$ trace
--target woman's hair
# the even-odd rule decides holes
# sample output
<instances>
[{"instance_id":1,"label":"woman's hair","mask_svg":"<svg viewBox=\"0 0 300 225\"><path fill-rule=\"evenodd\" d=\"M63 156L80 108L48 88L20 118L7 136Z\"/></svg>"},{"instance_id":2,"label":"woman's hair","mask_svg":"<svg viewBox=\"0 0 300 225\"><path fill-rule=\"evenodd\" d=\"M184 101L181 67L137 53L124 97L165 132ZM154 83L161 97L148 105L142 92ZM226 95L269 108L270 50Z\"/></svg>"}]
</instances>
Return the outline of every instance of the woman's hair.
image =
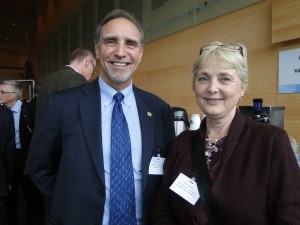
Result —
<instances>
[{"instance_id":1,"label":"woman's hair","mask_svg":"<svg viewBox=\"0 0 300 225\"><path fill-rule=\"evenodd\" d=\"M141 39L141 46L145 45L144 44L144 32L141 24L139 20L132 14L125 10L121 9L115 9L105 16L101 22L98 26L95 33L95 44L98 44L101 38L101 31L104 25L111 21L112 20L119 18L124 18L128 20L134 24L138 29L140 33Z\"/></svg>"},{"instance_id":2,"label":"woman's hair","mask_svg":"<svg viewBox=\"0 0 300 225\"><path fill-rule=\"evenodd\" d=\"M21 99L22 95L22 91L21 84L18 82L11 80L4 80L0 82L0 85L5 85L10 86L10 88L11 90L9 91L12 91L16 94L17 98L17 99Z\"/></svg>"},{"instance_id":3,"label":"woman's hair","mask_svg":"<svg viewBox=\"0 0 300 225\"><path fill-rule=\"evenodd\" d=\"M247 52L247 50L245 46L241 44L237 43L231 44L225 44L221 42L212 42L209 44L204 46L200 49L200 53L194 65L193 70L193 90L195 83L195 78L198 72L206 61L208 59L214 58L217 66L221 68L234 69L238 74L243 85L247 86L248 78Z\"/></svg>"}]
</instances>

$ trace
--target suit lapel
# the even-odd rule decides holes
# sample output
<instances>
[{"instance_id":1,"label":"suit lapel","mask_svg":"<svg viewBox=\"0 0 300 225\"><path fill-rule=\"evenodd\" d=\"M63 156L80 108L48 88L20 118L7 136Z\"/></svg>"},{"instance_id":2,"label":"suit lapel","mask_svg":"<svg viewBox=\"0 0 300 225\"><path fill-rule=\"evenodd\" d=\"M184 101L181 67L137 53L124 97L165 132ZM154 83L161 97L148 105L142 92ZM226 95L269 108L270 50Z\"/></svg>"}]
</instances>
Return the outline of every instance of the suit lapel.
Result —
<instances>
[{"instance_id":1,"label":"suit lapel","mask_svg":"<svg viewBox=\"0 0 300 225\"><path fill-rule=\"evenodd\" d=\"M84 86L82 90L84 94L83 97L79 98L78 102L82 124L83 130L84 135L87 142L88 150L90 153L91 158L95 165L98 174L103 184L105 184L104 179L104 172L102 148L101 121L101 108L100 91L97 79Z\"/></svg>"},{"instance_id":2,"label":"suit lapel","mask_svg":"<svg viewBox=\"0 0 300 225\"><path fill-rule=\"evenodd\" d=\"M154 118L153 112L149 104L149 102L145 101L141 95L141 94L138 89L134 87L134 90L139 116L141 130L142 142L142 182L143 190L144 190L146 185L149 171L149 167L150 161L152 157L153 148L154 130Z\"/></svg>"},{"instance_id":3,"label":"suit lapel","mask_svg":"<svg viewBox=\"0 0 300 225\"><path fill-rule=\"evenodd\" d=\"M104 176L103 155L102 145L101 122L100 120L101 116L101 107L100 92L98 82L98 80L95 80L84 86L82 90L84 94L78 101L83 130L87 143L90 154L98 174L100 178L102 183L105 184ZM142 184L144 190L146 185L149 171L149 167L150 161L152 157L153 148L154 128L154 116L151 108L149 104L143 97L138 89L134 87L134 92L136 100L140 123L141 128L142 144Z\"/></svg>"}]
</instances>

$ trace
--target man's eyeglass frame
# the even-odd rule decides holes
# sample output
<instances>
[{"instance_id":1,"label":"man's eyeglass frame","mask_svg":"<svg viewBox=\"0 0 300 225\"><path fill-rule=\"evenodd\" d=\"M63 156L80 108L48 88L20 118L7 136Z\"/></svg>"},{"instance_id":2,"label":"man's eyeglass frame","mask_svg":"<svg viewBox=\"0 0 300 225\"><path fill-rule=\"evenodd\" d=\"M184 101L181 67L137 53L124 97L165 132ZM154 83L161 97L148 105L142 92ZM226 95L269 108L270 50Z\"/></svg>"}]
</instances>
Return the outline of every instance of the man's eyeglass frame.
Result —
<instances>
[{"instance_id":1,"label":"man's eyeglass frame","mask_svg":"<svg viewBox=\"0 0 300 225\"><path fill-rule=\"evenodd\" d=\"M0 90L0 94L2 95L6 94L15 93L14 91L6 91Z\"/></svg>"}]
</instances>

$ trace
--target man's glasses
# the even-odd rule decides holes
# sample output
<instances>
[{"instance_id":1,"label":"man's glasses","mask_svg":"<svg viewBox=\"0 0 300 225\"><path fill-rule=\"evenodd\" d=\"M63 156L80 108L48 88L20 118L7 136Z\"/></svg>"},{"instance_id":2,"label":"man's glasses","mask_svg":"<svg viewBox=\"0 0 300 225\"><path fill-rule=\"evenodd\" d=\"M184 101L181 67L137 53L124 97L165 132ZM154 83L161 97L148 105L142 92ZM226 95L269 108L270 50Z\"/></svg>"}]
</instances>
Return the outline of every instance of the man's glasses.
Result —
<instances>
[{"instance_id":1,"label":"man's glasses","mask_svg":"<svg viewBox=\"0 0 300 225\"><path fill-rule=\"evenodd\" d=\"M10 91L6 91L0 90L0 94L2 95L7 94L14 93L16 92Z\"/></svg>"},{"instance_id":2,"label":"man's glasses","mask_svg":"<svg viewBox=\"0 0 300 225\"><path fill-rule=\"evenodd\" d=\"M217 46L216 47L228 49L234 51L239 51L243 58L244 56L243 51L243 47L241 45L237 44L209 44L211 45L206 45L202 47L201 47L199 56L200 55L205 51L208 50L213 46Z\"/></svg>"}]
</instances>

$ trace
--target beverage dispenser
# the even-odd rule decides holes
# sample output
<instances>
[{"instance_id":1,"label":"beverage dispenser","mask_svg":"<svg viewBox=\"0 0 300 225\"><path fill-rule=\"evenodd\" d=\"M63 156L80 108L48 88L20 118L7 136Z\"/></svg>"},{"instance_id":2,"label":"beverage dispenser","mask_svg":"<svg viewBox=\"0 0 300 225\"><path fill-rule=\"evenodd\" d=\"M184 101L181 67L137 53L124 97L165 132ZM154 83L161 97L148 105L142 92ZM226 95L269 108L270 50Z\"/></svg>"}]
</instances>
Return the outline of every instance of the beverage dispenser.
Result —
<instances>
[{"instance_id":1,"label":"beverage dispenser","mask_svg":"<svg viewBox=\"0 0 300 225\"><path fill-rule=\"evenodd\" d=\"M262 106L263 100L262 98L255 98L257 99L253 99L253 106L240 106L239 109L241 113L242 114L249 117L258 122L271 124L277 126L281 128L284 128L284 113L285 107L283 106ZM298 144L294 138L290 136L290 138L291 144L295 154L299 167L300 167L300 159L299 148Z\"/></svg>"},{"instance_id":2,"label":"beverage dispenser","mask_svg":"<svg viewBox=\"0 0 300 225\"><path fill-rule=\"evenodd\" d=\"M283 106L262 106L263 100L262 98L257 98L253 99L253 106L240 106L239 109L242 115L248 116L249 117L258 122L271 124L279 127L284 128L284 113L285 107Z\"/></svg>"},{"instance_id":3,"label":"beverage dispenser","mask_svg":"<svg viewBox=\"0 0 300 225\"><path fill-rule=\"evenodd\" d=\"M177 136L183 131L189 129L188 115L186 110L184 108L178 107L172 107L174 115L174 121L175 131L175 135Z\"/></svg>"}]
</instances>

